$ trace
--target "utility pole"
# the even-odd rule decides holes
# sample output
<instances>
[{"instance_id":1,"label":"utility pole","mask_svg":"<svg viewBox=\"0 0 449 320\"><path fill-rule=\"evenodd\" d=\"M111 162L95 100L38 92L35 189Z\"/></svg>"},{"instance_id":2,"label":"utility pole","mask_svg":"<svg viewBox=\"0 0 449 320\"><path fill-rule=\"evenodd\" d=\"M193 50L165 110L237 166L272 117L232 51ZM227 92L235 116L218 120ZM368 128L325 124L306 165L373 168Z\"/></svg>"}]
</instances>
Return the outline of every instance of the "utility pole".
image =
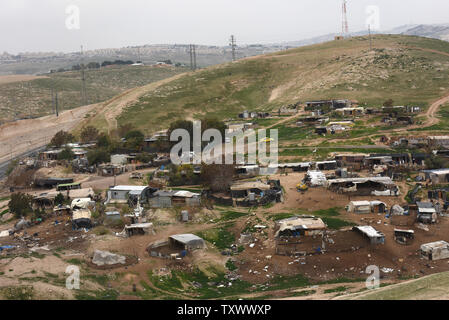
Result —
<instances>
[{"instance_id":1,"label":"utility pole","mask_svg":"<svg viewBox=\"0 0 449 320\"><path fill-rule=\"evenodd\" d=\"M196 50L196 46L194 43L193 48L193 59L194 71L196 71L197 67L197 61Z\"/></svg>"},{"instance_id":2,"label":"utility pole","mask_svg":"<svg viewBox=\"0 0 449 320\"><path fill-rule=\"evenodd\" d=\"M342 36L344 37L348 35L349 31L347 15L347 2L348 1L344 0L342 2Z\"/></svg>"},{"instance_id":3,"label":"utility pole","mask_svg":"<svg viewBox=\"0 0 449 320\"><path fill-rule=\"evenodd\" d=\"M52 103L52 112L55 113L56 113L55 103L54 88L54 84L51 89Z\"/></svg>"},{"instance_id":4,"label":"utility pole","mask_svg":"<svg viewBox=\"0 0 449 320\"><path fill-rule=\"evenodd\" d=\"M231 35L230 42L229 46L230 44L232 51L232 60L235 61L236 59L236 39L234 35Z\"/></svg>"},{"instance_id":5,"label":"utility pole","mask_svg":"<svg viewBox=\"0 0 449 320\"><path fill-rule=\"evenodd\" d=\"M55 109L56 117L59 117L58 104L58 93L56 90L55 95Z\"/></svg>"},{"instance_id":6,"label":"utility pole","mask_svg":"<svg viewBox=\"0 0 449 320\"><path fill-rule=\"evenodd\" d=\"M85 70L83 52L83 46L81 46L81 67L82 85L82 105L87 105L88 103L87 98L86 87Z\"/></svg>"},{"instance_id":7,"label":"utility pole","mask_svg":"<svg viewBox=\"0 0 449 320\"><path fill-rule=\"evenodd\" d=\"M196 56L196 45L192 44L189 45L190 60L191 70L194 71L197 69Z\"/></svg>"}]
</instances>

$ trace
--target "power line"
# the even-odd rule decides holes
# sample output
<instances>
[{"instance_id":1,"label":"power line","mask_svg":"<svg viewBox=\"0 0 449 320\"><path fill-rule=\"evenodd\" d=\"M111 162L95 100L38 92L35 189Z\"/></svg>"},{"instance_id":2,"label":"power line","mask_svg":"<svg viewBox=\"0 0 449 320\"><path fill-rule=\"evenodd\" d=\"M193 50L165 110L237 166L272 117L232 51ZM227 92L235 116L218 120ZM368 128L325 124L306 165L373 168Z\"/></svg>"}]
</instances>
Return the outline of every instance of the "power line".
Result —
<instances>
[{"instance_id":1,"label":"power line","mask_svg":"<svg viewBox=\"0 0 449 320\"><path fill-rule=\"evenodd\" d=\"M231 46L232 54L232 60L235 61L236 59L236 39L234 35L231 35L230 42L229 46L230 45Z\"/></svg>"},{"instance_id":2,"label":"power line","mask_svg":"<svg viewBox=\"0 0 449 320\"><path fill-rule=\"evenodd\" d=\"M347 2L348 1L344 0L342 2L342 35L343 37L347 35L349 32L348 22L347 15Z\"/></svg>"},{"instance_id":3,"label":"power line","mask_svg":"<svg viewBox=\"0 0 449 320\"><path fill-rule=\"evenodd\" d=\"M197 68L196 50L196 45L192 44L189 45L190 62L191 70L195 71Z\"/></svg>"}]
</instances>

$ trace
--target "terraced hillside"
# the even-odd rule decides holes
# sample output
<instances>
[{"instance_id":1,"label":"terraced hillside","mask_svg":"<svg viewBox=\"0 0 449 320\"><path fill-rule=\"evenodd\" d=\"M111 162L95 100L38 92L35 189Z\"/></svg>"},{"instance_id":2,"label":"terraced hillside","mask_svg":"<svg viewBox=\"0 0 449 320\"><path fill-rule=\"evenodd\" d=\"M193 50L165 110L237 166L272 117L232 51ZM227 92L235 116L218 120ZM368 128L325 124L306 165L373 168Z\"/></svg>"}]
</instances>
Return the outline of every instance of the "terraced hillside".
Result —
<instances>
[{"instance_id":1,"label":"terraced hillside","mask_svg":"<svg viewBox=\"0 0 449 320\"><path fill-rule=\"evenodd\" d=\"M146 132L150 133L164 128L175 119L184 118L197 118L213 115L223 118L236 117L237 113L243 110L276 110L281 106L311 99L345 98L359 101L362 106L379 106L388 99L393 99L396 105L415 104L427 108L433 102L449 93L449 43L438 40L411 36L393 35L378 35L373 37L373 50L370 50L368 37L357 37L340 41L334 41L241 60L236 62L212 67L180 77L146 92L134 103L127 106L117 118L118 124L132 123ZM97 115L94 122L106 124L97 118L105 115Z\"/></svg>"},{"instance_id":2,"label":"terraced hillside","mask_svg":"<svg viewBox=\"0 0 449 320\"><path fill-rule=\"evenodd\" d=\"M82 84L80 71L70 72L54 73L44 77L10 76L0 76L0 122L13 120L31 116L34 117L47 115L52 112L52 100L51 91L53 87L58 92L59 110L68 110L82 105L81 92ZM101 102L111 98L127 90L170 77L180 73L185 72L185 68L140 66L111 66L106 68L91 70L86 70L86 87L89 104Z\"/></svg>"}]
</instances>

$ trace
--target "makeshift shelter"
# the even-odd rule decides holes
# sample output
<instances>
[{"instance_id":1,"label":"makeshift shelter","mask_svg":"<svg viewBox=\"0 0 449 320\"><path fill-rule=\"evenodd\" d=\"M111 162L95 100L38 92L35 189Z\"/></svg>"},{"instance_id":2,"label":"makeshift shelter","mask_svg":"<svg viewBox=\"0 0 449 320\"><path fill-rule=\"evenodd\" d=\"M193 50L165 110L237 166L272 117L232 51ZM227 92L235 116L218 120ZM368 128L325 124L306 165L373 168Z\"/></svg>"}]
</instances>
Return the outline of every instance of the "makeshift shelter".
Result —
<instances>
[{"instance_id":1,"label":"makeshift shelter","mask_svg":"<svg viewBox=\"0 0 449 320\"><path fill-rule=\"evenodd\" d=\"M371 213L371 203L368 201L351 201L347 207L347 211L352 213L361 214L367 214Z\"/></svg>"},{"instance_id":2,"label":"makeshift shelter","mask_svg":"<svg viewBox=\"0 0 449 320\"><path fill-rule=\"evenodd\" d=\"M150 194L150 188L147 186L128 186L123 185L119 186L111 187L108 191L106 204L111 203L128 203L130 195L137 196L140 200L141 203L145 203L147 201Z\"/></svg>"},{"instance_id":3,"label":"makeshift shelter","mask_svg":"<svg viewBox=\"0 0 449 320\"><path fill-rule=\"evenodd\" d=\"M435 242L429 243L421 245L420 249L422 257L429 260L438 260L445 259L449 258L449 244L445 241L437 241Z\"/></svg>"},{"instance_id":4,"label":"makeshift shelter","mask_svg":"<svg viewBox=\"0 0 449 320\"><path fill-rule=\"evenodd\" d=\"M77 210L73 212L72 217L72 225L73 229L81 229L83 228L88 229L92 228L91 214L90 210L84 209L80 210Z\"/></svg>"},{"instance_id":5,"label":"makeshift shelter","mask_svg":"<svg viewBox=\"0 0 449 320\"><path fill-rule=\"evenodd\" d=\"M251 200L251 195L255 195L262 196L264 192L265 192L271 189L271 187L269 184L261 182L262 181L256 181L252 182L234 183L231 187L231 192L232 198L244 198L249 197Z\"/></svg>"},{"instance_id":6,"label":"makeshift shelter","mask_svg":"<svg viewBox=\"0 0 449 320\"><path fill-rule=\"evenodd\" d=\"M437 213L434 205L430 202L416 202L416 204L418 208L418 212L417 217L419 222L426 223L436 223L437 219Z\"/></svg>"},{"instance_id":7,"label":"makeshift shelter","mask_svg":"<svg viewBox=\"0 0 449 320\"><path fill-rule=\"evenodd\" d=\"M371 226L357 226L353 227L353 231L355 231L359 233L369 240L371 244L376 244L374 245L380 244L384 244L385 242L385 235L382 233L378 231Z\"/></svg>"},{"instance_id":8,"label":"makeshift shelter","mask_svg":"<svg viewBox=\"0 0 449 320\"><path fill-rule=\"evenodd\" d=\"M173 194L172 201L173 205L187 206L192 207L200 206L200 199L201 195L198 193L193 193L189 191L184 191L180 190L182 191L178 191Z\"/></svg>"},{"instance_id":9,"label":"makeshift shelter","mask_svg":"<svg viewBox=\"0 0 449 320\"><path fill-rule=\"evenodd\" d=\"M362 195L369 196L367 195L384 196L395 196L399 195L399 190L392 180L388 177L368 177L366 178L342 178L330 180L327 180L326 184L327 188L335 192L340 193L353 193L358 195Z\"/></svg>"},{"instance_id":10,"label":"makeshift shelter","mask_svg":"<svg viewBox=\"0 0 449 320\"><path fill-rule=\"evenodd\" d=\"M410 243L410 242L414 240L414 230L410 230L394 229L394 237L395 241L401 244L406 245Z\"/></svg>"},{"instance_id":11,"label":"makeshift shelter","mask_svg":"<svg viewBox=\"0 0 449 320\"><path fill-rule=\"evenodd\" d=\"M326 161L316 162L316 169L319 170L334 170L338 168L338 166L337 161L333 160L334 161Z\"/></svg>"},{"instance_id":12,"label":"makeshift shelter","mask_svg":"<svg viewBox=\"0 0 449 320\"><path fill-rule=\"evenodd\" d=\"M172 201L173 195L176 193L172 191L161 191L163 190L153 193L153 194L149 200L149 203L151 208L170 208L173 206Z\"/></svg>"},{"instance_id":13,"label":"makeshift shelter","mask_svg":"<svg viewBox=\"0 0 449 320\"><path fill-rule=\"evenodd\" d=\"M437 169L433 170L424 170L423 172L425 175L425 179L429 181L433 184L444 184L449 182L449 169Z\"/></svg>"},{"instance_id":14,"label":"makeshift shelter","mask_svg":"<svg viewBox=\"0 0 449 320\"><path fill-rule=\"evenodd\" d=\"M324 230L326 229L326 225L322 219L312 216L299 216L281 220L276 223L277 229L275 236L276 238L281 237L289 237L308 236L319 235L323 234Z\"/></svg>"},{"instance_id":15,"label":"makeshift shelter","mask_svg":"<svg viewBox=\"0 0 449 320\"><path fill-rule=\"evenodd\" d=\"M134 224L126 226L124 230L127 236L130 237L136 235L143 235L154 234L153 223L137 223L139 224Z\"/></svg>"},{"instance_id":16,"label":"makeshift shelter","mask_svg":"<svg viewBox=\"0 0 449 320\"><path fill-rule=\"evenodd\" d=\"M205 242L203 239L193 234L177 234L179 235L174 235L169 237L169 245L171 248L183 250L190 251L197 249L202 249L206 247Z\"/></svg>"}]
</instances>

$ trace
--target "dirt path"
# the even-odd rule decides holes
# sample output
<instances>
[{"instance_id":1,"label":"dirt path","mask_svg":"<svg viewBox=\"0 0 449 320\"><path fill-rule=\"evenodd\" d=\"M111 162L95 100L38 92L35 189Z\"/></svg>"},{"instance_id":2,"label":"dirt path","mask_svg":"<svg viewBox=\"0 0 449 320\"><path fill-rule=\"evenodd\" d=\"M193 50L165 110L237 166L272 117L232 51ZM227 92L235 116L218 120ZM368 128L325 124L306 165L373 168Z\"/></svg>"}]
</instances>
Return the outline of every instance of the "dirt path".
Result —
<instances>
[{"instance_id":1,"label":"dirt path","mask_svg":"<svg viewBox=\"0 0 449 320\"><path fill-rule=\"evenodd\" d=\"M449 94L433 103L429 108L426 113L427 120L426 121L422 126L426 127L438 124L440 120L437 116L440 107L445 104L449 102Z\"/></svg>"}]
</instances>

